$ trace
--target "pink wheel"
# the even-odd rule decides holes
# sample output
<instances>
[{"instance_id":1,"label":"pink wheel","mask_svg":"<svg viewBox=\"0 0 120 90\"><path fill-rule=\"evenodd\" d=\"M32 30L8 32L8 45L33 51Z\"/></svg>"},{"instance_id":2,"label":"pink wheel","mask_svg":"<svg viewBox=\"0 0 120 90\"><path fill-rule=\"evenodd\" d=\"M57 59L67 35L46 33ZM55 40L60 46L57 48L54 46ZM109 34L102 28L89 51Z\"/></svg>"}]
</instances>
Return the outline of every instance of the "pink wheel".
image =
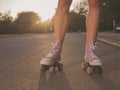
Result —
<instances>
[{"instance_id":1,"label":"pink wheel","mask_svg":"<svg viewBox=\"0 0 120 90\"><path fill-rule=\"evenodd\" d=\"M85 63L82 63L82 67L81 65L82 70L85 70Z\"/></svg>"},{"instance_id":2,"label":"pink wheel","mask_svg":"<svg viewBox=\"0 0 120 90\"><path fill-rule=\"evenodd\" d=\"M55 68L57 67L53 66L49 68L49 70L51 73L55 73Z\"/></svg>"},{"instance_id":3,"label":"pink wheel","mask_svg":"<svg viewBox=\"0 0 120 90\"><path fill-rule=\"evenodd\" d=\"M87 67L87 73L90 74L92 73L92 68L91 67Z\"/></svg>"},{"instance_id":4,"label":"pink wheel","mask_svg":"<svg viewBox=\"0 0 120 90\"><path fill-rule=\"evenodd\" d=\"M62 63L58 63L57 67L59 71L62 71L63 67L63 64Z\"/></svg>"}]
</instances>

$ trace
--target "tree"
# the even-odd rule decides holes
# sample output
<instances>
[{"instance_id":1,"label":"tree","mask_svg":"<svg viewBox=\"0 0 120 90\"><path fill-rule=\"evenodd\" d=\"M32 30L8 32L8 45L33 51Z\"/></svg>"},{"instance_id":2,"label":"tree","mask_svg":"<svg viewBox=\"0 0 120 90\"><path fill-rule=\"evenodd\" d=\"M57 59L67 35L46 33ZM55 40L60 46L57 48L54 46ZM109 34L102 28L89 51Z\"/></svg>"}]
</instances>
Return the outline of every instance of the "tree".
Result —
<instances>
[{"instance_id":1,"label":"tree","mask_svg":"<svg viewBox=\"0 0 120 90\"><path fill-rule=\"evenodd\" d=\"M75 12L80 14L81 15L85 15L86 16L88 12L88 2L85 0L81 0L81 2L76 2L74 6L74 9L73 9Z\"/></svg>"},{"instance_id":2,"label":"tree","mask_svg":"<svg viewBox=\"0 0 120 90\"><path fill-rule=\"evenodd\" d=\"M86 17L88 12L88 8L87 4L88 6L87 1L83 0L80 2L75 3L74 8L70 13L70 26L69 30L72 31L76 31L80 30L81 31L85 31L86 28L85 27Z\"/></svg>"},{"instance_id":3,"label":"tree","mask_svg":"<svg viewBox=\"0 0 120 90\"><path fill-rule=\"evenodd\" d=\"M0 13L0 23L4 23L5 24L6 23L7 24L12 22L13 20L12 16L9 14L12 12L8 11L3 12L5 13Z\"/></svg>"},{"instance_id":4,"label":"tree","mask_svg":"<svg viewBox=\"0 0 120 90\"><path fill-rule=\"evenodd\" d=\"M37 13L33 12L22 12L20 13L19 14L18 12L17 17L15 21L16 23L21 25L25 27L23 28L25 28L27 32L31 32L33 28L35 25L40 23L41 21L41 17L39 17Z\"/></svg>"},{"instance_id":5,"label":"tree","mask_svg":"<svg viewBox=\"0 0 120 90\"><path fill-rule=\"evenodd\" d=\"M13 17L9 14L12 12L8 11L4 11L6 12L0 13L0 34L6 34L7 33L8 34L14 32L15 28L14 30L13 19Z\"/></svg>"},{"instance_id":6,"label":"tree","mask_svg":"<svg viewBox=\"0 0 120 90\"><path fill-rule=\"evenodd\" d=\"M81 31L85 31L85 23L86 19L85 15L80 15L80 14L73 11L71 11L70 14L70 23L69 30L72 31L76 31L80 30Z\"/></svg>"},{"instance_id":7,"label":"tree","mask_svg":"<svg viewBox=\"0 0 120 90\"><path fill-rule=\"evenodd\" d=\"M101 8L101 13L100 17L101 15L100 20L100 29L103 30L112 30L113 28L113 21L116 21L116 23L120 23L120 13L119 8L120 10L120 6L119 3L120 5L120 0L101 0L101 4L100 2ZM80 4L78 1L77 3L74 7L74 11L80 14L81 15L85 15L86 16L88 11L88 7L87 0L81 0Z\"/></svg>"},{"instance_id":8,"label":"tree","mask_svg":"<svg viewBox=\"0 0 120 90\"><path fill-rule=\"evenodd\" d=\"M101 0L101 18L100 23L101 29L110 29L108 30L113 29L113 25L112 24L113 20L118 21L116 20L120 21L120 11L119 13L120 4L119 6L120 0Z\"/></svg>"}]
</instances>

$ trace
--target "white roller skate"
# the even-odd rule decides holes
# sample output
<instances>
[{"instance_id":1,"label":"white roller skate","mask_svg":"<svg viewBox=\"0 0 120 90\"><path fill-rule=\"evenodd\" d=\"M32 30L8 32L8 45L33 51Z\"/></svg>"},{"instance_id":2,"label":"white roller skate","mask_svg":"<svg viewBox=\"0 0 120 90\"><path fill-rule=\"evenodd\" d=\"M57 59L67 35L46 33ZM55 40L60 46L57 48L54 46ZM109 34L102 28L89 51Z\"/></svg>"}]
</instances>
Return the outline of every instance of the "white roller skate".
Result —
<instances>
[{"instance_id":1,"label":"white roller skate","mask_svg":"<svg viewBox=\"0 0 120 90\"><path fill-rule=\"evenodd\" d=\"M96 47L92 41L91 43L87 43L86 45L85 52L85 59L82 64L82 68L83 70L87 70L87 73L90 74L93 72L100 74L102 74L103 70L101 66L102 66L101 60L95 55L95 51Z\"/></svg>"},{"instance_id":2,"label":"white roller skate","mask_svg":"<svg viewBox=\"0 0 120 90\"><path fill-rule=\"evenodd\" d=\"M54 44L53 45L53 46L50 52L48 52L50 53L46 55L40 62L40 63L42 66L41 71L44 72L48 71L48 70L53 73L53 71L54 73L57 68L60 72L62 70L63 64L59 63L60 59L61 59L61 55L62 45L60 41L58 41Z\"/></svg>"}]
</instances>

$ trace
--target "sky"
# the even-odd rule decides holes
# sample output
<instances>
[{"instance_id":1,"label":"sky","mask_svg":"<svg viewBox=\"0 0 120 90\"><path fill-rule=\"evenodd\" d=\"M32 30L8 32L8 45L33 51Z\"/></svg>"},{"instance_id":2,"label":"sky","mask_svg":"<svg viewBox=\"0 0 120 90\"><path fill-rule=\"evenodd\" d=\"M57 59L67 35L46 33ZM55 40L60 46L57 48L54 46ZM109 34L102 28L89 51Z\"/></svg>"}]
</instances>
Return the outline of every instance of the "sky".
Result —
<instances>
[{"instance_id":1,"label":"sky","mask_svg":"<svg viewBox=\"0 0 120 90\"><path fill-rule=\"evenodd\" d=\"M17 13L23 11L33 11L39 14L43 20L46 20L50 18L54 15L55 11L56 6L57 8L58 0L0 0L0 12L3 12L9 10L11 11L11 15L14 17L16 17ZM76 2L81 1L79 0L73 0L73 2L71 6L71 10L73 8Z\"/></svg>"}]
</instances>

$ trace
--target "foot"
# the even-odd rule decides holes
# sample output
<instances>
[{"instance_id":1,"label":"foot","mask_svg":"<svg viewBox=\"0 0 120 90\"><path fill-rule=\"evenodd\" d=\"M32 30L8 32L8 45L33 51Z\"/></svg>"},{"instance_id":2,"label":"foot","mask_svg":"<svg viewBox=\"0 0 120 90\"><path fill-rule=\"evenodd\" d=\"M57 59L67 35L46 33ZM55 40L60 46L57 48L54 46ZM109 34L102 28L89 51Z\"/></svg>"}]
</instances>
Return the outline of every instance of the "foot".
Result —
<instances>
[{"instance_id":1,"label":"foot","mask_svg":"<svg viewBox=\"0 0 120 90\"><path fill-rule=\"evenodd\" d=\"M45 65L52 65L57 62L60 61L61 57L61 53L62 45L60 41L58 41L54 44L53 45L53 46L51 50L40 62L40 64Z\"/></svg>"},{"instance_id":2,"label":"foot","mask_svg":"<svg viewBox=\"0 0 120 90\"><path fill-rule=\"evenodd\" d=\"M93 42L88 43L86 44L85 55L85 62L86 62L93 66L101 66L102 64L100 58L97 57L95 53L96 46L95 46Z\"/></svg>"}]
</instances>

